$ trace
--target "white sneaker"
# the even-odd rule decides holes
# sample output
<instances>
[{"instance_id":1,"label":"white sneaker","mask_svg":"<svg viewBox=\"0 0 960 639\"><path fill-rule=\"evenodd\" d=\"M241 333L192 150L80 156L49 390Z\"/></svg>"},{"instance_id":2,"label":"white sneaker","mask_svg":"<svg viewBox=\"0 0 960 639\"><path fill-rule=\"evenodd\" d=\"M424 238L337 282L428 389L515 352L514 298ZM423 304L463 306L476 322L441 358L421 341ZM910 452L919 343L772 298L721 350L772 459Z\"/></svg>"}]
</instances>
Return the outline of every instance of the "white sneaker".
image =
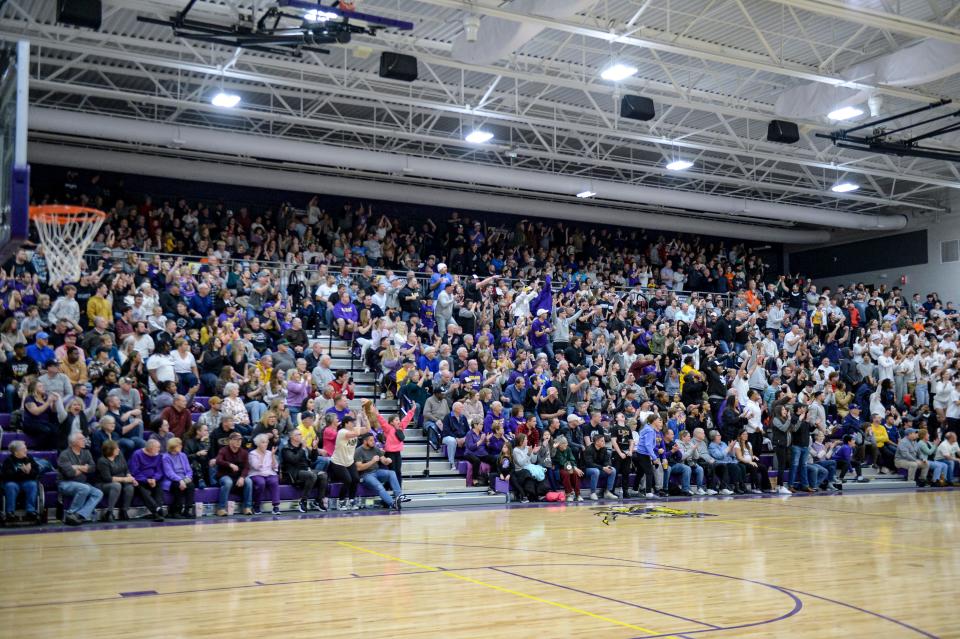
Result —
<instances>
[{"instance_id":1,"label":"white sneaker","mask_svg":"<svg viewBox=\"0 0 960 639\"><path fill-rule=\"evenodd\" d=\"M657 499L657 497L655 493L649 492L651 493L647 493L643 496L647 499Z\"/></svg>"},{"instance_id":2,"label":"white sneaker","mask_svg":"<svg viewBox=\"0 0 960 639\"><path fill-rule=\"evenodd\" d=\"M568 502L573 502L574 498L573 493L566 495L565 501Z\"/></svg>"},{"instance_id":3,"label":"white sneaker","mask_svg":"<svg viewBox=\"0 0 960 639\"><path fill-rule=\"evenodd\" d=\"M724 488L718 493L725 496L734 494L734 492L728 489Z\"/></svg>"},{"instance_id":4,"label":"white sneaker","mask_svg":"<svg viewBox=\"0 0 960 639\"><path fill-rule=\"evenodd\" d=\"M597 501L598 499L597 493L596 492L592 492L589 498L593 501Z\"/></svg>"},{"instance_id":5,"label":"white sneaker","mask_svg":"<svg viewBox=\"0 0 960 639\"><path fill-rule=\"evenodd\" d=\"M584 500L584 499L581 494L576 496L576 501L579 502L583 502Z\"/></svg>"},{"instance_id":6,"label":"white sneaker","mask_svg":"<svg viewBox=\"0 0 960 639\"><path fill-rule=\"evenodd\" d=\"M762 491L754 488L749 491L752 494L762 494Z\"/></svg>"},{"instance_id":7,"label":"white sneaker","mask_svg":"<svg viewBox=\"0 0 960 639\"><path fill-rule=\"evenodd\" d=\"M705 496L707 493L704 488L700 487L696 487L696 494L701 496Z\"/></svg>"},{"instance_id":8,"label":"white sneaker","mask_svg":"<svg viewBox=\"0 0 960 639\"><path fill-rule=\"evenodd\" d=\"M712 496L718 494L718 493L716 490L712 489L707 489L706 492L707 495Z\"/></svg>"},{"instance_id":9,"label":"white sneaker","mask_svg":"<svg viewBox=\"0 0 960 639\"><path fill-rule=\"evenodd\" d=\"M604 498L607 499L618 499L617 495L609 491L605 491L604 494Z\"/></svg>"},{"instance_id":10,"label":"white sneaker","mask_svg":"<svg viewBox=\"0 0 960 639\"><path fill-rule=\"evenodd\" d=\"M782 485L778 488L777 493L780 494L790 495L792 494L790 490L785 486Z\"/></svg>"}]
</instances>

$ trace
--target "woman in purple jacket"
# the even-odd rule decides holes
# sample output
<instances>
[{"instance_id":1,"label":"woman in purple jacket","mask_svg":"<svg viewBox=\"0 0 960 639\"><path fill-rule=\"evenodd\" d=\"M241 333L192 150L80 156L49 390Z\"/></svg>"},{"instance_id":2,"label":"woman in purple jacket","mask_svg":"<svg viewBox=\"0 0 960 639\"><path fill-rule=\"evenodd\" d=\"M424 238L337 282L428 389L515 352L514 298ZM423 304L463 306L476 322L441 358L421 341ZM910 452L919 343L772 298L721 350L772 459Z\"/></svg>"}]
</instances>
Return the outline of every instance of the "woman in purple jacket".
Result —
<instances>
[{"instance_id":1,"label":"woman in purple jacket","mask_svg":"<svg viewBox=\"0 0 960 639\"><path fill-rule=\"evenodd\" d=\"M488 441L493 433L483 433L483 420L478 417L472 420L471 429L467 434L465 440L465 458L473 467L472 479L474 487L480 484L480 463L487 463L492 470L497 467L497 459L495 455L491 454L487 446Z\"/></svg>"},{"instance_id":2,"label":"woman in purple jacket","mask_svg":"<svg viewBox=\"0 0 960 639\"><path fill-rule=\"evenodd\" d=\"M136 481L135 490L137 494L157 522L163 522L163 492L161 483L164 477L163 472L162 456L160 454L160 442L156 439L149 439L143 448L136 450L131 457L129 464L129 471Z\"/></svg>"},{"instance_id":3,"label":"woman in purple jacket","mask_svg":"<svg viewBox=\"0 0 960 639\"><path fill-rule=\"evenodd\" d=\"M172 519L194 518L193 508L195 487L189 458L182 450L182 441L178 438L171 438L167 444L167 453L163 455L163 478L161 484L163 489L170 491L172 499L169 515Z\"/></svg>"}]
</instances>

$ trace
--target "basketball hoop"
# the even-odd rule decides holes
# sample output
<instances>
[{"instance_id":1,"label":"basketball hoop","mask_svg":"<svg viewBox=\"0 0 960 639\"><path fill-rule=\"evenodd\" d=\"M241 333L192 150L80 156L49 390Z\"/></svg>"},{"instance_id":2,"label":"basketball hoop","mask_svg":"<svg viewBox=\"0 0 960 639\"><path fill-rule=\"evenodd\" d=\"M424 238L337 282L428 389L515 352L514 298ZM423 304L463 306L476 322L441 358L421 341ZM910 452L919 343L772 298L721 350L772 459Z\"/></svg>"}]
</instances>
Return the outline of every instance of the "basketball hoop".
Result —
<instances>
[{"instance_id":1,"label":"basketball hoop","mask_svg":"<svg viewBox=\"0 0 960 639\"><path fill-rule=\"evenodd\" d=\"M44 246L50 285L65 282L75 282L80 279L82 262L84 253L96 236L107 216L104 212L87 207L63 205L30 206L29 215L38 230L41 245Z\"/></svg>"}]
</instances>

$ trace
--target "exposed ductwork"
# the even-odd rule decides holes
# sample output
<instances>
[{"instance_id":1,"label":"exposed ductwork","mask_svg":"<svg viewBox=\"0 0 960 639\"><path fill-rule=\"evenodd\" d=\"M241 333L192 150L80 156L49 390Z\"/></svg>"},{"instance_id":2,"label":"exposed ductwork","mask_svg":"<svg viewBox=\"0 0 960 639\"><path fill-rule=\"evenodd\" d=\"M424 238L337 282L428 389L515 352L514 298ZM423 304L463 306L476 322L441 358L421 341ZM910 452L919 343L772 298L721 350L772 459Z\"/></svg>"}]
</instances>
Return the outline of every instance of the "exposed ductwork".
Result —
<instances>
[{"instance_id":1,"label":"exposed ductwork","mask_svg":"<svg viewBox=\"0 0 960 639\"><path fill-rule=\"evenodd\" d=\"M909 87L924 85L960 73L960 44L933 39L926 39L894 52L851 66L840 73L841 77L851 82L888 86ZM865 103L872 95L871 91L835 86L814 82L800 85L785 91L778 96L775 105L775 115L788 118L806 118L821 117L838 108Z\"/></svg>"},{"instance_id":2,"label":"exposed ductwork","mask_svg":"<svg viewBox=\"0 0 960 639\"><path fill-rule=\"evenodd\" d=\"M242 157L257 157L300 163L415 176L466 183L473 183L569 196L587 190L594 192L602 199L771 220L812 224L838 228L865 230L899 230L907 224L904 215L869 215L650 187L502 167L488 166L456 161L431 159L214 130L156 123L52 109L31 107L29 119L31 129L55 133L168 147L175 147Z\"/></svg>"},{"instance_id":3,"label":"exposed ductwork","mask_svg":"<svg viewBox=\"0 0 960 639\"><path fill-rule=\"evenodd\" d=\"M542 25L516 21L487 15L479 23L478 37L472 40L466 31L452 41L451 56L457 60L474 64L491 64L507 57L546 28ZM554 0L514 0L510 5L511 10L549 18L560 19L567 18L595 4L597 0L565 0L561 2Z\"/></svg>"},{"instance_id":4,"label":"exposed ductwork","mask_svg":"<svg viewBox=\"0 0 960 639\"><path fill-rule=\"evenodd\" d=\"M816 244L828 241L831 235L826 231L785 229L700 219L692 219L664 214L614 209L601 206L545 201L477 193L465 194L449 189L397 184L374 180L321 176L298 172L220 164L212 162L64 146L35 142L30 145L29 151L32 162L75 168L150 175L168 178L296 191L312 194L317 193L464 209L573 221L578 221L654 230L663 230L753 240L797 244L805 243Z\"/></svg>"}]
</instances>

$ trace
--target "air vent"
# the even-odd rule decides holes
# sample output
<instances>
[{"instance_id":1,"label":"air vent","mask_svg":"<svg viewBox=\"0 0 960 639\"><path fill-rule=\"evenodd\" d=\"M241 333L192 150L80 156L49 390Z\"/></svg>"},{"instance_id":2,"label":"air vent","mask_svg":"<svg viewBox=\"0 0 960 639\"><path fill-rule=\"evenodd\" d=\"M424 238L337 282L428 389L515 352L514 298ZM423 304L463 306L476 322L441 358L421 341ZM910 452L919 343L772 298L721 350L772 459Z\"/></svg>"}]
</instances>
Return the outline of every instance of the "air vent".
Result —
<instances>
[{"instance_id":1,"label":"air vent","mask_svg":"<svg viewBox=\"0 0 960 639\"><path fill-rule=\"evenodd\" d=\"M960 261L960 240L953 240L941 242L941 263L957 262Z\"/></svg>"}]
</instances>

